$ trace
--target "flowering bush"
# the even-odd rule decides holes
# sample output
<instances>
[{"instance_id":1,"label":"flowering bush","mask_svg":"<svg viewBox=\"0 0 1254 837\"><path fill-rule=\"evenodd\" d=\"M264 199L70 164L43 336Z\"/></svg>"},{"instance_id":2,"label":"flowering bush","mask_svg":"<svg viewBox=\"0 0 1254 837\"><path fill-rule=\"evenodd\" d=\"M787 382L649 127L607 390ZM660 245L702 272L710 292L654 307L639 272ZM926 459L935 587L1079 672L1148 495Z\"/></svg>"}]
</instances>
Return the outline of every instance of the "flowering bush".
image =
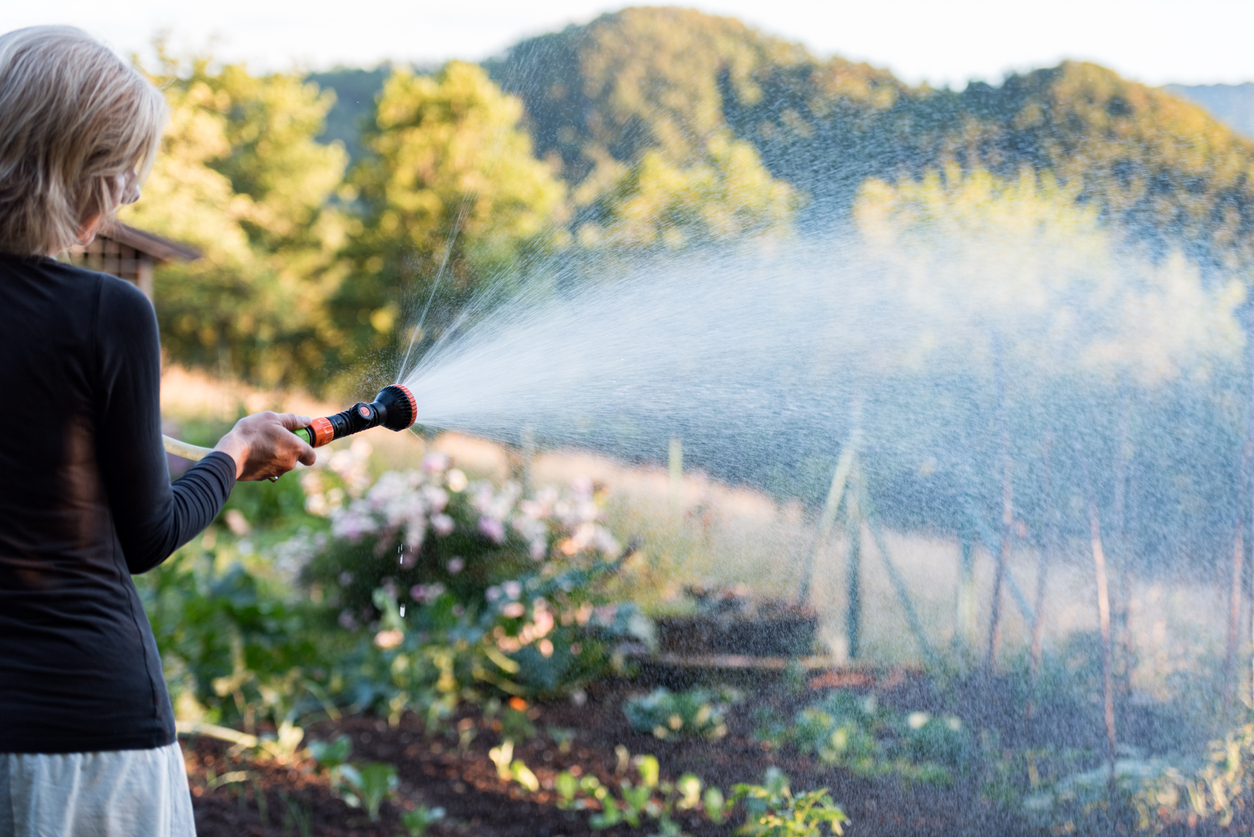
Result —
<instances>
[{"instance_id":1,"label":"flowering bush","mask_svg":"<svg viewBox=\"0 0 1254 837\"><path fill-rule=\"evenodd\" d=\"M277 549L276 559L286 566L303 565L302 574L319 599L337 610L340 625L347 630L370 629L378 649L388 655L408 655L401 680L420 670L441 673L434 679L464 685L470 679L493 684L508 692L549 693L571 689L607 665L606 638L639 628L631 610L607 605L599 595L599 580L615 567L620 547L603 524L590 481L576 481L564 491L546 487L526 497L517 483L472 482L443 455L431 454L416 471L384 473L373 485L351 476L355 466L349 457L331 463L339 484L314 471L306 480L307 509L329 520L329 531L302 534ZM440 667L410 665L433 644L462 648L460 658Z\"/></svg>"}]
</instances>

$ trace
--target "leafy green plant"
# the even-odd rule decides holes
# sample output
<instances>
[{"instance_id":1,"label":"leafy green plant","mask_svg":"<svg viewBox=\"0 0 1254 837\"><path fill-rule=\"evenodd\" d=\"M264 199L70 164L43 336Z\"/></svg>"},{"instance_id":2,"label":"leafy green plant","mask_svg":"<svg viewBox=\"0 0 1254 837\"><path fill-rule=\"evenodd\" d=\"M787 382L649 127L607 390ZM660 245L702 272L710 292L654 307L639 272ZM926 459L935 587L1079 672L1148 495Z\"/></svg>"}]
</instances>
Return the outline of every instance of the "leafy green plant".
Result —
<instances>
[{"instance_id":1,"label":"leafy green plant","mask_svg":"<svg viewBox=\"0 0 1254 837\"><path fill-rule=\"evenodd\" d=\"M703 789L701 780L693 774L685 774L673 782L662 778L657 757L645 754L632 760L637 768L638 782L625 777L619 783L617 798L594 777L585 777L579 784L570 773L560 774L555 784L561 808L589 807L575 796L580 790L600 804L601 810L589 819L590 827L599 830L625 823L635 829L648 822L657 828L657 837L677 837L684 833L673 817L678 812L703 810L714 822L721 822L724 811L722 794L714 787Z\"/></svg>"},{"instance_id":2,"label":"leafy green plant","mask_svg":"<svg viewBox=\"0 0 1254 837\"><path fill-rule=\"evenodd\" d=\"M739 784L734 786L730 804L742 804L746 812L745 824L735 833L755 837L810 837L827 833L843 835L843 824L850 821L843 810L830 799L827 788L823 788L794 795L791 791L786 775L776 767L768 768L762 785Z\"/></svg>"},{"instance_id":3,"label":"leafy green plant","mask_svg":"<svg viewBox=\"0 0 1254 837\"><path fill-rule=\"evenodd\" d=\"M374 762L362 765L342 764L333 773L333 788L342 800L351 807L364 809L372 822L377 822L383 802L395 796L399 786L399 780L394 766L384 763Z\"/></svg>"},{"instance_id":4,"label":"leafy green plant","mask_svg":"<svg viewBox=\"0 0 1254 837\"><path fill-rule=\"evenodd\" d=\"M445 811L442 807L428 808L419 804L415 809L402 813L401 820L408 833L409 837L423 837L427 832L433 823L445 818Z\"/></svg>"},{"instance_id":5,"label":"leafy green plant","mask_svg":"<svg viewBox=\"0 0 1254 837\"><path fill-rule=\"evenodd\" d=\"M316 763L320 770L332 770L347 762L351 754L352 746L351 739L346 735L342 734L331 740L319 740L311 741L307 748L309 755Z\"/></svg>"},{"instance_id":6,"label":"leafy green plant","mask_svg":"<svg viewBox=\"0 0 1254 837\"><path fill-rule=\"evenodd\" d=\"M632 728L638 732L651 733L659 739L674 737L699 737L714 740L726 735L727 727L724 717L725 704L731 694L716 695L707 689L697 688L682 692L672 692L662 686L647 695L630 699L624 703L623 710Z\"/></svg>"},{"instance_id":7,"label":"leafy green plant","mask_svg":"<svg viewBox=\"0 0 1254 837\"><path fill-rule=\"evenodd\" d=\"M287 836L294 827L300 837L312 837L312 812L310 808L299 800L281 791L279 795L284 805L284 817L282 827L282 833Z\"/></svg>"},{"instance_id":8,"label":"leafy green plant","mask_svg":"<svg viewBox=\"0 0 1254 837\"><path fill-rule=\"evenodd\" d=\"M514 742L510 739L504 739L499 746L492 748L489 752L489 757L497 769L498 778L502 781L509 781L513 778L510 767L513 761Z\"/></svg>"},{"instance_id":9,"label":"leafy green plant","mask_svg":"<svg viewBox=\"0 0 1254 837\"><path fill-rule=\"evenodd\" d=\"M376 669L388 683L369 699L392 719L417 701L433 720L447 713L463 693L474 688L514 696L565 694L612 670L614 642L649 629L634 607L609 605L602 592L605 581L620 565L619 546L600 522L601 513L589 485L580 484L566 493L543 488L526 498L517 484L472 483L443 456L431 455L419 471L389 472L336 507L311 488L310 503L328 515L330 530L323 538L294 537L284 549L304 555L306 583L326 592L325 602L345 629L370 628L380 659Z\"/></svg>"},{"instance_id":10,"label":"leafy green plant","mask_svg":"<svg viewBox=\"0 0 1254 837\"><path fill-rule=\"evenodd\" d=\"M819 759L824 764L843 767L860 776L875 776L893 773L912 780L943 784L952 780L954 770L964 769L971 759L974 748L972 737L960 720L953 716L936 716L923 712L904 714L880 705L873 695L863 697L847 691L835 691L821 702L799 710L789 721L763 715L757 737L774 746L788 746Z\"/></svg>"}]
</instances>

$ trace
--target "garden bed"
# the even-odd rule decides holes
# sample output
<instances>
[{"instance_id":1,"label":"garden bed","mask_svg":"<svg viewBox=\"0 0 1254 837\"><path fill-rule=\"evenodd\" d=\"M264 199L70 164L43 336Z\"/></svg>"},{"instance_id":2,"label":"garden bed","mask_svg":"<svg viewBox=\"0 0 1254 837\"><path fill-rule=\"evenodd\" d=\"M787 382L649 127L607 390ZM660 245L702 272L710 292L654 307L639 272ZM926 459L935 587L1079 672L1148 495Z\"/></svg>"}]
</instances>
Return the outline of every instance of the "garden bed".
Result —
<instances>
[{"instance_id":1,"label":"garden bed","mask_svg":"<svg viewBox=\"0 0 1254 837\"><path fill-rule=\"evenodd\" d=\"M581 706L571 702L528 707L527 716L536 733L518 744L514 755L533 770L541 788L535 792L500 778L488 752L502 741L501 717L489 718L476 706L442 721L436 734L427 735L422 720L407 713L394 728L384 720L359 716L321 723L309 730L310 738L327 740L344 733L352 739L352 759L394 764L401 782L396 803L384 803L378 823L340 801L309 759L283 766L229 756L227 744L203 738L185 742L200 837L301 834L289 810L292 803L308 812L313 834L388 837L406 833L399 818L406 807L444 808L447 817L426 832L433 835L470 834L486 837L541 837L545 835L646 835L657 829L618 826L596 832L589 824L590 811L561 810L552 783L561 770L593 775L610 788L634 773L619 747L634 755L649 753L658 757L664 779L690 772L727 791L737 782L760 782L767 768L778 767L791 777L796 791L825 786L853 821L846 833L874 835L946 835L1026 833L1031 829L982 800L975 780L964 776L946 787L906 781L891 775L867 780L840 768L825 767L808 757L762 744L755 735L755 717L763 709L784 715L815 695L798 696L781 689L750 696L728 715L728 733L718 740L662 739L632 730L622 710L624 699L643 690L620 680L594 686ZM740 817L718 826L694 814L676 816L686 834L729 835ZM209 786L232 772L249 774L248 780ZM256 805L258 788L265 794L263 806Z\"/></svg>"}]
</instances>

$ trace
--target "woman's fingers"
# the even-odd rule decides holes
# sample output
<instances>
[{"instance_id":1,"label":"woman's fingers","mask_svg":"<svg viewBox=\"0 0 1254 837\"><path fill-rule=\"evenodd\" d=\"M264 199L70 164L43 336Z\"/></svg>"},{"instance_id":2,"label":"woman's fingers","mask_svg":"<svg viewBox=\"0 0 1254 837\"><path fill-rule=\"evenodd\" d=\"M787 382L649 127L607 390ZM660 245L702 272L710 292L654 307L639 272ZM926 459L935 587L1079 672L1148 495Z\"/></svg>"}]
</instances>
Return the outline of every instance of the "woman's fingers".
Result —
<instances>
[{"instance_id":1,"label":"woman's fingers","mask_svg":"<svg viewBox=\"0 0 1254 837\"><path fill-rule=\"evenodd\" d=\"M246 461L238 478L244 481L275 477L293 469L298 462L308 465L313 465L317 458L314 449L291 431L308 425L309 418L293 414L280 414L268 411L245 417L238 422L232 433L240 435L247 445Z\"/></svg>"}]
</instances>

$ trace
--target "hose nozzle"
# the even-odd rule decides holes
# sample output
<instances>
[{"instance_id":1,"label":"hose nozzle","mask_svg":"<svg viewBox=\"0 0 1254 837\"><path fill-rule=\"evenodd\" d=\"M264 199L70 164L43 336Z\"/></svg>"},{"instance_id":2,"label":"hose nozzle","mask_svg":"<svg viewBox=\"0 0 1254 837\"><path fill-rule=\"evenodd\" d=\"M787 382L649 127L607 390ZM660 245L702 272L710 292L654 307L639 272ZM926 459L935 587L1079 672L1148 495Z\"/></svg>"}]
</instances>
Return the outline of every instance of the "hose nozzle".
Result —
<instances>
[{"instance_id":1,"label":"hose nozzle","mask_svg":"<svg viewBox=\"0 0 1254 837\"><path fill-rule=\"evenodd\" d=\"M293 431L313 447L320 447L334 440L380 425L395 431L402 431L413 425L416 419L416 401L408 388L397 383L383 388L370 403L360 402L348 409L334 415L314 419L309 426Z\"/></svg>"}]
</instances>

